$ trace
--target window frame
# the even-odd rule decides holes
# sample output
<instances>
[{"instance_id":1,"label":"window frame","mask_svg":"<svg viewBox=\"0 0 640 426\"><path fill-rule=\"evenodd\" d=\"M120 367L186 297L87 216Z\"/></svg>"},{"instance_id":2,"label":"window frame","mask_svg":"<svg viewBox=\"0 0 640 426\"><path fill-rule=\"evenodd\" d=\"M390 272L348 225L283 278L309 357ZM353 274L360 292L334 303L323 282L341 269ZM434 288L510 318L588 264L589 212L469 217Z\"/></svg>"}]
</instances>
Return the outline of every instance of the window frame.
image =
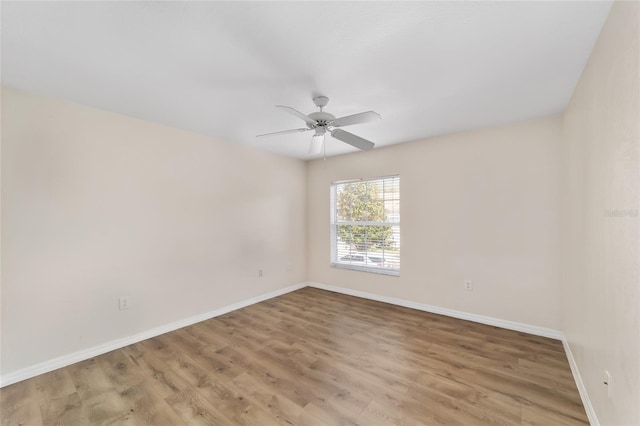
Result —
<instances>
[{"instance_id":1,"label":"window frame","mask_svg":"<svg viewBox=\"0 0 640 426\"><path fill-rule=\"evenodd\" d=\"M396 269L380 266L358 265L339 262L338 233L338 225L345 225L368 226L388 226L397 227L398 242L400 239L401 226L400 217L400 174L396 175L380 176L375 177L345 180L332 182L330 186L330 267L334 268L358 271L393 276L400 276L400 263ZM397 179L397 202L398 204L397 221L338 221L337 217L338 213L337 204L337 186L351 183L374 182L382 182L386 179ZM367 252L355 252L346 254L349 256L358 256L362 255L366 256L370 259L371 255ZM400 259L401 247L399 243L398 248L398 262ZM373 253L374 258L378 253ZM383 250L383 260L384 258L384 248Z\"/></svg>"}]
</instances>

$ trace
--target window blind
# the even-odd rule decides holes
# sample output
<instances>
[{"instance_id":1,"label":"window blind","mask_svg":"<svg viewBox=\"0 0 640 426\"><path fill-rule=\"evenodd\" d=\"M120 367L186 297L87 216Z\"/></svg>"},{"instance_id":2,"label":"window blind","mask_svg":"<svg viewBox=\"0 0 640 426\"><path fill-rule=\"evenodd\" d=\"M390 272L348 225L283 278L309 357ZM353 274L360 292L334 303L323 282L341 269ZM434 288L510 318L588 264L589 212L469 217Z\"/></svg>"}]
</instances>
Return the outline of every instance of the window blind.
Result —
<instances>
[{"instance_id":1,"label":"window blind","mask_svg":"<svg viewBox=\"0 0 640 426\"><path fill-rule=\"evenodd\" d=\"M335 267L398 275L400 270L400 176L392 176L369 179L335 182L331 186L331 264Z\"/></svg>"}]
</instances>

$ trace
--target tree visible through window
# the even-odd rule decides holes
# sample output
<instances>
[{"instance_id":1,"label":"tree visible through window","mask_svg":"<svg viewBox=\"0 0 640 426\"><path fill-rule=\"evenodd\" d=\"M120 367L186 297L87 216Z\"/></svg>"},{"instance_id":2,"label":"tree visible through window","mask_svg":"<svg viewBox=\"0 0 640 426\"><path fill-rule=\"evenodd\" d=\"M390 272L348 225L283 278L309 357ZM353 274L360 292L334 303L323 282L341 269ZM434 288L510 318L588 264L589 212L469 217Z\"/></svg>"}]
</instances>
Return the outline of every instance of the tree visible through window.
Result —
<instances>
[{"instance_id":1,"label":"tree visible through window","mask_svg":"<svg viewBox=\"0 0 640 426\"><path fill-rule=\"evenodd\" d=\"M331 260L333 266L387 273L398 275L400 266L400 211L399 176L335 183L331 186L331 202L332 236Z\"/></svg>"}]
</instances>

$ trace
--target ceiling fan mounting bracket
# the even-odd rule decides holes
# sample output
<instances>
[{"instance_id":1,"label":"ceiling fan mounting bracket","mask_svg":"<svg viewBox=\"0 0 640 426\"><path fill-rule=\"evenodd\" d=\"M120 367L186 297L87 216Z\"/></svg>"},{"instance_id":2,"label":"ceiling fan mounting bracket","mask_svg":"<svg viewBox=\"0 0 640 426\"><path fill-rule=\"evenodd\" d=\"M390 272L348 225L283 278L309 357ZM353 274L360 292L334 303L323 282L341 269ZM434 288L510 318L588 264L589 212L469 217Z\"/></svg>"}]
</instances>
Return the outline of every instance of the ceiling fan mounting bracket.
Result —
<instances>
[{"instance_id":1,"label":"ceiling fan mounting bracket","mask_svg":"<svg viewBox=\"0 0 640 426\"><path fill-rule=\"evenodd\" d=\"M324 96L313 97L313 101L316 106L320 108L320 111L328 104L329 100L329 98L325 96Z\"/></svg>"}]
</instances>

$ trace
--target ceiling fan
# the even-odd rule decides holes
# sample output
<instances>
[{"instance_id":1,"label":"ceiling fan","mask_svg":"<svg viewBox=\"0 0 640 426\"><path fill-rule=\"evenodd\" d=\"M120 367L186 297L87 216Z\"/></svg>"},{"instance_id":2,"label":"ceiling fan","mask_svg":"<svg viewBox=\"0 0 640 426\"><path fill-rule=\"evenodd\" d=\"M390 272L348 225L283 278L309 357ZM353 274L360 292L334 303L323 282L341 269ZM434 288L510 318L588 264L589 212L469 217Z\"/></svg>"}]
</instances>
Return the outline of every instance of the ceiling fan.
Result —
<instances>
[{"instance_id":1,"label":"ceiling fan","mask_svg":"<svg viewBox=\"0 0 640 426\"><path fill-rule=\"evenodd\" d=\"M295 109L290 107L277 105L276 107L284 111L305 121L307 127L270 133L258 135L256 137L261 137L301 132L314 131L309 151L310 154L316 154L321 151L326 133L330 133L332 137L355 147L361 150L369 150L374 147L374 143L342 129L342 127L369 122L381 119L380 115L373 111L369 111L338 118L331 114L323 111L324 107L328 104L330 98L323 96L313 98L314 104L319 108L319 112L314 112L306 115Z\"/></svg>"}]
</instances>

